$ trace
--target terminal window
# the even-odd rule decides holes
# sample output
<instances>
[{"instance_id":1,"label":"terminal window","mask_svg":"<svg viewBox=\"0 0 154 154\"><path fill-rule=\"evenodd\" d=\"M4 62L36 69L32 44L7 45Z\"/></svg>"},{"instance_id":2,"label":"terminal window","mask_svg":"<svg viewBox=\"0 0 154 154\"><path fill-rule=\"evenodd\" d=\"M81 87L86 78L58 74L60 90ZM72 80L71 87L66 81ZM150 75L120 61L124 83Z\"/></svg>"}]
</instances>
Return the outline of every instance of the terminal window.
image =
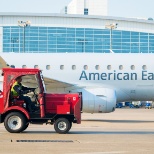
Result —
<instances>
[{"instance_id":1,"label":"terminal window","mask_svg":"<svg viewBox=\"0 0 154 154\"><path fill-rule=\"evenodd\" d=\"M110 53L110 29L83 28L79 28L59 27L39 27L35 26L25 27L25 38L23 32L23 28L16 26L4 26L3 29L3 52L13 52L44 53L75 53L73 52L80 53ZM112 35L112 50L116 53L154 53L154 34L150 33L137 32L118 30L113 30ZM25 42L25 44L22 43Z\"/></svg>"},{"instance_id":2,"label":"terminal window","mask_svg":"<svg viewBox=\"0 0 154 154\"><path fill-rule=\"evenodd\" d=\"M67 14L67 6L65 6L65 14Z\"/></svg>"},{"instance_id":3,"label":"terminal window","mask_svg":"<svg viewBox=\"0 0 154 154\"><path fill-rule=\"evenodd\" d=\"M84 15L88 15L88 8L84 8Z\"/></svg>"}]
</instances>

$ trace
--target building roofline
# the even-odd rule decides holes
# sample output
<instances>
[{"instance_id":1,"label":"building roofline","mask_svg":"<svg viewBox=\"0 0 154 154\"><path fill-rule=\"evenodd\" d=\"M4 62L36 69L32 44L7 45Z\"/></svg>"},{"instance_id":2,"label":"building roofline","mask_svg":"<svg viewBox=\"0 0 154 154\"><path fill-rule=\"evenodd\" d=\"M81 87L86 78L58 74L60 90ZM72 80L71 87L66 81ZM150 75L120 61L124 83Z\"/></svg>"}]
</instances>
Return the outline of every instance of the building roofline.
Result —
<instances>
[{"instance_id":1,"label":"building roofline","mask_svg":"<svg viewBox=\"0 0 154 154\"><path fill-rule=\"evenodd\" d=\"M143 23L154 24L154 21L153 20L133 18L118 17L108 16L104 16L88 15L82 15L72 14L68 14L52 13L27 13L21 12L23 13L17 12L0 12L0 16L23 16L27 17L28 16L43 17L59 17L72 18L76 18L91 19L101 19L110 20L125 21L136 22Z\"/></svg>"}]
</instances>

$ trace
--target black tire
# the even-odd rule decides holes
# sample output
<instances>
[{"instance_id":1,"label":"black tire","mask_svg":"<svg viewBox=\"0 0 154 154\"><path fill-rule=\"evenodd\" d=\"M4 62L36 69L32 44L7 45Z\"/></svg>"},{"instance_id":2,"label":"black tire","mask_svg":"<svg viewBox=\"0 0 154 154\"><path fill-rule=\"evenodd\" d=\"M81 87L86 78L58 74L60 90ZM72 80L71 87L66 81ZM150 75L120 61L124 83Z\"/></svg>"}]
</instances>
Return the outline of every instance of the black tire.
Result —
<instances>
[{"instance_id":1,"label":"black tire","mask_svg":"<svg viewBox=\"0 0 154 154\"><path fill-rule=\"evenodd\" d=\"M22 131L26 130L28 128L29 124L28 122L23 129Z\"/></svg>"},{"instance_id":2,"label":"black tire","mask_svg":"<svg viewBox=\"0 0 154 154\"><path fill-rule=\"evenodd\" d=\"M24 115L18 112L11 112L13 113L9 113L5 118L4 121L4 125L7 131L11 133L18 133L22 132L25 128L26 124L26 119Z\"/></svg>"},{"instance_id":3,"label":"black tire","mask_svg":"<svg viewBox=\"0 0 154 154\"><path fill-rule=\"evenodd\" d=\"M60 134L64 134L68 133L69 129L70 131L71 126L70 121L68 119L64 118L60 118L56 120L54 124L54 128L56 132Z\"/></svg>"},{"instance_id":4,"label":"black tire","mask_svg":"<svg viewBox=\"0 0 154 154\"><path fill-rule=\"evenodd\" d=\"M72 127L72 122L70 120L70 126L69 131Z\"/></svg>"},{"instance_id":5,"label":"black tire","mask_svg":"<svg viewBox=\"0 0 154 154\"><path fill-rule=\"evenodd\" d=\"M70 120L70 130L72 126L72 122Z\"/></svg>"}]
</instances>

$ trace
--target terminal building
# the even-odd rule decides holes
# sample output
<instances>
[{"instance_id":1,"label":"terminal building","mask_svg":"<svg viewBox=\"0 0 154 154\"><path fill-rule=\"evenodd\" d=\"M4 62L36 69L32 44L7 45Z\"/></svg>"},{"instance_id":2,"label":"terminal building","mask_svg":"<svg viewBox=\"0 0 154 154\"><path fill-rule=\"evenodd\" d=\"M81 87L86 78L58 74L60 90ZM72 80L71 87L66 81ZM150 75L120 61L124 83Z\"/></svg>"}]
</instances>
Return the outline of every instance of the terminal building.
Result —
<instances>
[{"instance_id":1,"label":"terminal building","mask_svg":"<svg viewBox=\"0 0 154 154\"><path fill-rule=\"evenodd\" d=\"M73 14L88 15L93 15L106 16L108 12L108 0L72 0L69 4L62 9L61 13L68 14Z\"/></svg>"},{"instance_id":2,"label":"terminal building","mask_svg":"<svg viewBox=\"0 0 154 154\"><path fill-rule=\"evenodd\" d=\"M96 10L94 6L92 9L91 5L94 0L89 0L83 1L81 6L81 0L78 0L82 9L74 9L80 12L74 13L69 12L62 14L50 14L28 13L0 13L0 52L15 52L20 53L24 52L33 53L85 53L109 53L112 51L115 53L154 53L154 21L150 18L149 20L143 19L131 18L115 17L107 16L107 9L104 9L104 12L96 11L96 15L92 10ZM104 6L108 7L107 6L106 0L96 0ZM78 1L74 0L67 6L71 10L70 6L74 7L74 4ZM85 9L89 9L86 15L85 13Z\"/></svg>"}]
</instances>

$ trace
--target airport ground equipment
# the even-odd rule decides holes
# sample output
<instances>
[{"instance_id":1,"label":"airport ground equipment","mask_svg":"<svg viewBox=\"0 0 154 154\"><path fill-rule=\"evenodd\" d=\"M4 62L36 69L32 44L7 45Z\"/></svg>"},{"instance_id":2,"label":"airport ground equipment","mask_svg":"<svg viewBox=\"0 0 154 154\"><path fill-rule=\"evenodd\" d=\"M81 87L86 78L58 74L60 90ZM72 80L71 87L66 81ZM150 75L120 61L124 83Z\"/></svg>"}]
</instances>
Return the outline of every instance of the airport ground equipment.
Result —
<instances>
[{"instance_id":1,"label":"airport ground equipment","mask_svg":"<svg viewBox=\"0 0 154 154\"><path fill-rule=\"evenodd\" d=\"M56 132L62 134L66 133L71 129L72 123L75 123L80 124L81 122L81 97L82 96L77 93L72 94L70 93L62 94L58 94L46 93L45 86L42 73L39 69L28 69L22 68L24 69L10 68L3 68L2 73L4 77L3 86L3 91L0 91L0 123L4 123L4 125L7 131L11 133L19 133L23 131L28 127L29 123L36 124L42 124L44 123L49 124L53 124ZM37 95L34 91L33 97L34 96L36 101L39 108L39 110L31 113L26 109L26 103L22 100L17 99L19 98L12 98L11 95L10 90L16 78L20 76L24 77L27 76L31 76L31 75L35 77L35 79L38 87L37 89L38 93Z\"/></svg>"},{"instance_id":2,"label":"airport ground equipment","mask_svg":"<svg viewBox=\"0 0 154 154\"><path fill-rule=\"evenodd\" d=\"M122 108L123 106L123 104L121 102L116 104L116 108Z\"/></svg>"},{"instance_id":3,"label":"airport ground equipment","mask_svg":"<svg viewBox=\"0 0 154 154\"><path fill-rule=\"evenodd\" d=\"M138 108L142 107L142 103L139 101L134 101L128 105L130 106L128 107L133 108Z\"/></svg>"},{"instance_id":4,"label":"airport ground equipment","mask_svg":"<svg viewBox=\"0 0 154 154\"><path fill-rule=\"evenodd\" d=\"M150 102L146 102L145 109L152 109L152 104Z\"/></svg>"}]
</instances>

